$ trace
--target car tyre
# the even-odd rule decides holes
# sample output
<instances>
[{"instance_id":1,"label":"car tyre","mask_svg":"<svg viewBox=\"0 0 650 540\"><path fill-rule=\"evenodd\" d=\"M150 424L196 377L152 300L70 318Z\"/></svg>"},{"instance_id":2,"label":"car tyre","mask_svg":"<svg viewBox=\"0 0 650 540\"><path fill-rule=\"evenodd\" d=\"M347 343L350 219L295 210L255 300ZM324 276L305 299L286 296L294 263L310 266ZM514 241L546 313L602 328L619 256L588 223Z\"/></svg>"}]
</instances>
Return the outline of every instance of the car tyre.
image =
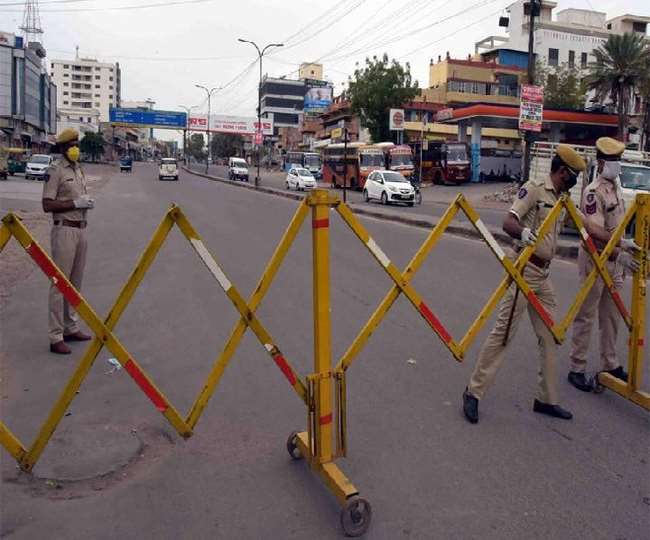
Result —
<instances>
[{"instance_id":1,"label":"car tyre","mask_svg":"<svg viewBox=\"0 0 650 540\"><path fill-rule=\"evenodd\" d=\"M407 202L407 206L409 207L413 207L414 206L414 202Z\"/></svg>"},{"instance_id":2,"label":"car tyre","mask_svg":"<svg viewBox=\"0 0 650 540\"><path fill-rule=\"evenodd\" d=\"M388 203L388 198L386 193L384 190L381 195L381 202L383 205L387 205Z\"/></svg>"},{"instance_id":3,"label":"car tyre","mask_svg":"<svg viewBox=\"0 0 650 540\"><path fill-rule=\"evenodd\" d=\"M364 190L363 193L363 197L365 202L368 203L370 202L370 198L367 190Z\"/></svg>"}]
</instances>

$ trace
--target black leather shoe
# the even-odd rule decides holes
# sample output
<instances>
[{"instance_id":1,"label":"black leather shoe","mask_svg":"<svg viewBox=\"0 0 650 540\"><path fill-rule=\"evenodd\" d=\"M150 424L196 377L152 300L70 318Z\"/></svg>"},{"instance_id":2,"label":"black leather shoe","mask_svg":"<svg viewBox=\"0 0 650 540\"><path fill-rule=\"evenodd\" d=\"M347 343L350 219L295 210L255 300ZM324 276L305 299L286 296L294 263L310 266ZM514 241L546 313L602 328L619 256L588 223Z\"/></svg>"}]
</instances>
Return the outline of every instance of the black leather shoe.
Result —
<instances>
[{"instance_id":1,"label":"black leather shoe","mask_svg":"<svg viewBox=\"0 0 650 540\"><path fill-rule=\"evenodd\" d=\"M463 395L463 411L466 418L470 423L474 424L478 423L479 418L478 409L478 399L469 393L467 387Z\"/></svg>"},{"instance_id":2,"label":"black leather shoe","mask_svg":"<svg viewBox=\"0 0 650 540\"><path fill-rule=\"evenodd\" d=\"M580 372L570 371L567 378L569 383L576 388L584 392L592 392L592 387L589 383L584 373Z\"/></svg>"},{"instance_id":3,"label":"black leather shoe","mask_svg":"<svg viewBox=\"0 0 650 540\"><path fill-rule=\"evenodd\" d=\"M77 342L92 340L92 336L85 334L80 331L78 331L72 334L64 334L63 339L66 342Z\"/></svg>"},{"instance_id":4,"label":"black leather shoe","mask_svg":"<svg viewBox=\"0 0 650 540\"><path fill-rule=\"evenodd\" d=\"M562 419L569 420L573 417L572 413L562 408L561 406L548 404L535 399L534 404L533 411L542 414Z\"/></svg>"},{"instance_id":5,"label":"black leather shoe","mask_svg":"<svg viewBox=\"0 0 650 540\"><path fill-rule=\"evenodd\" d=\"M618 366L618 367L612 370L606 370L605 372L623 381L627 382L628 380L628 375L626 371L624 370L622 366Z\"/></svg>"},{"instance_id":6,"label":"black leather shoe","mask_svg":"<svg viewBox=\"0 0 650 540\"><path fill-rule=\"evenodd\" d=\"M62 341L61 341L51 344L50 345L50 352L63 355L71 354L71 349Z\"/></svg>"}]
</instances>

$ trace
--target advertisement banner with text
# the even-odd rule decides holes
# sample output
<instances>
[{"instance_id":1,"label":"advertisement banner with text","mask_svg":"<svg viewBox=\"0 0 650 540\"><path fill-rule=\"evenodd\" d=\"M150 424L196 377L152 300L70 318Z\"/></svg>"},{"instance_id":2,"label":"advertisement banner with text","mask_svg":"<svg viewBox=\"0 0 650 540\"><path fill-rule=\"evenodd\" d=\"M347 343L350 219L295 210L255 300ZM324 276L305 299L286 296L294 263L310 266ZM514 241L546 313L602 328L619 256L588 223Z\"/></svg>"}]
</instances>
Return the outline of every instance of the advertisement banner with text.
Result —
<instances>
[{"instance_id":1,"label":"advertisement banner with text","mask_svg":"<svg viewBox=\"0 0 650 540\"><path fill-rule=\"evenodd\" d=\"M254 117L245 117L221 115L212 114L210 117L210 132L214 132L245 135L253 136L257 130L257 119ZM189 118L188 129L194 131L207 131L207 115L194 115ZM273 135L273 118L262 118L262 130L264 135Z\"/></svg>"}]
</instances>

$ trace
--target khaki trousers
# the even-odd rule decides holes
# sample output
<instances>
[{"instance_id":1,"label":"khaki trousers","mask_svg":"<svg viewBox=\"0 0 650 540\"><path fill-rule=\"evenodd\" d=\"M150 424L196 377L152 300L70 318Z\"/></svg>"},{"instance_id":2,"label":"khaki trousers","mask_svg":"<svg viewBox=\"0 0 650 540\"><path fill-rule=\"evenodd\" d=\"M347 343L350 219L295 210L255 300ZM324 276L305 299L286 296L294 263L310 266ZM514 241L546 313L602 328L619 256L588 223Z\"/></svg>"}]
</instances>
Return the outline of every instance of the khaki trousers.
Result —
<instances>
[{"instance_id":1,"label":"khaki trousers","mask_svg":"<svg viewBox=\"0 0 650 540\"><path fill-rule=\"evenodd\" d=\"M53 261L70 281L78 291L81 287L86 258L87 244L84 229L70 227L59 225L53 225L51 233L51 248ZM52 283L49 293L49 330L48 334L51 344L62 340L64 334L71 334L79 331L78 316L65 300L57 288Z\"/></svg>"},{"instance_id":2,"label":"khaki trousers","mask_svg":"<svg viewBox=\"0 0 650 540\"><path fill-rule=\"evenodd\" d=\"M588 360L588 354L591 332L597 314L598 317L601 364L601 370L611 370L616 368L620 365L617 358L616 345L620 315L612 298L605 286L603 280L598 276L574 320L570 357L571 371L580 372L585 372ZM624 280L624 270L621 264L616 261L607 261L606 266L611 276L616 290L621 291ZM578 257L579 280L584 281L593 268L593 264L587 252L581 246Z\"/></svg>"},{"instance_id":3,"label":"khaki trousers","mask_svg":"<svg viewBox=\"0 0 650 540\"><path fill-rule=\"evenodd\" d=\"M499 306L496 324L483 345L468 386L469 392L479 400L483 397L487 389L492 383L503 361L507 346L514 336L525 307L527 307L532 326L538 339L539 353L538 390L537 399L548 404L558 404L556 381L557 346L551 333L537 313L520 290L513 313L507 343L503 343L515 298L516 285L512 283ZM549 278L549 272L528 263L524 269L523 276L544 307L553 318L555 317L556 303L555 293ZM529 358L521 358L520 361L527 361Z\"/></svg>"}]
</instances>

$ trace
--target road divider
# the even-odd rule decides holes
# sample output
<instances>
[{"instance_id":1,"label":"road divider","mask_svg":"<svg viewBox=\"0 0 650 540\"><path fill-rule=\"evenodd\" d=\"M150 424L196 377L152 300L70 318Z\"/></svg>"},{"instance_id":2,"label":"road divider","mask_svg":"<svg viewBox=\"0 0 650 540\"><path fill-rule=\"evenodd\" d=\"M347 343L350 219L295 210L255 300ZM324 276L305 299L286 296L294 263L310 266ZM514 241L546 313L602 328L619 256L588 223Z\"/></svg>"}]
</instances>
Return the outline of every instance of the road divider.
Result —
<instances>
[{"instance_id":1,"label":"road divider","mask_svg":"<svg viewBox=\"0 0 650 540\"><path fill-rule=\"evenodd\" d=\"M460 193L452 202L403 271L399 270L346 204L329 191L317 189L302 199L250 297L246 300L179 207L172 205L165 214L106 318L102 320L49 257L15 214L10 213L3 218L0 228L0 252L13 236L43 272L73 306L92 331L94 337L31 445L26 447L0 420L0 442L26 472L31 470L43 452L102 348L106 347L114 356L113 366L122 366L137 386L182 437L190 437L246 331L250 329L306 409L306 431L290 433L286 448L293 459L305 458L312 470L320 476L341 505L341 522L346 535L359 536L368 529L372 513L370 505L334 462L347 454L347 371L400 295L404 296L458 362L462 361L466 352L508 288L518 287L559 344L565 339L566 332L596 279L603 279L630 333L628 356L629 382L624 382L602 373L597 381L646 409L650 409L650 395L640 390L645 348L646 278L650 269L648 258L650 243L650 195L638 195L604 250L598 252L571 200L565 194L551 210L538 231L538 245L566 213L575 224L595 266L579 290L565 317L557 322L546 312L523 276L523 270L537 246L528 246L516 256L507 253L485 226L476 211ZM112 332L145 275L174 227L178 228L240 316L223 349L216 359L187 416L183 417ZM413 278L458 214L464 214L504 270L504 277L463 337L457 341L440 315L434 312L412 284ZM310 212L312 233L314 354L314 371L303 378L299 375L256 314L299 232ZM392 282L391 288L336 364L332 364L330 306L330 222L336 213L347 225ZM643 249L636 256L641 267L633 278L631 310L627 309L604 265L633 219L635 223L635 241Z\"/></svg>"}]
</instances>

